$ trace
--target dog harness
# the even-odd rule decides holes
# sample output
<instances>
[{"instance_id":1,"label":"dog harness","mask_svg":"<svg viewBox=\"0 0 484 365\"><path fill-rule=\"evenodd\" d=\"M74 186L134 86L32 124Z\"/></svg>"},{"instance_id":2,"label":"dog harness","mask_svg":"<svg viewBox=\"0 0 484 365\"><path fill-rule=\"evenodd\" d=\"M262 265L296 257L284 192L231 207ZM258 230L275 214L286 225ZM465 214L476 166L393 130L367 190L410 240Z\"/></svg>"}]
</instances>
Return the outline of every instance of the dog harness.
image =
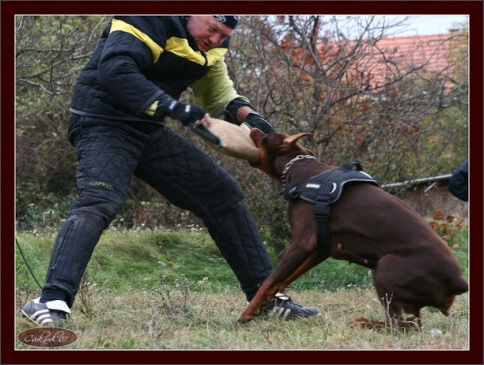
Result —
<instances>
[{"instance_id":1,"label":"dog harness","mask_svg":"<svg viewBox=\"0 0 484 365\"><path fill-rule=\"evenodd\" d=\"M321 173L289 189L290 175L286 180L283 193L285 199L290 200L301 199L311 203L315 204L314 217L318 223L318 244L321 251L330 255L331 240L330 231L330 206L340 198L345 184L352 182L365 182L378 186L377 182L368 174L363 171L360 163L351 161L341 167L328 170Z\"/></svg>"}]
</instances>

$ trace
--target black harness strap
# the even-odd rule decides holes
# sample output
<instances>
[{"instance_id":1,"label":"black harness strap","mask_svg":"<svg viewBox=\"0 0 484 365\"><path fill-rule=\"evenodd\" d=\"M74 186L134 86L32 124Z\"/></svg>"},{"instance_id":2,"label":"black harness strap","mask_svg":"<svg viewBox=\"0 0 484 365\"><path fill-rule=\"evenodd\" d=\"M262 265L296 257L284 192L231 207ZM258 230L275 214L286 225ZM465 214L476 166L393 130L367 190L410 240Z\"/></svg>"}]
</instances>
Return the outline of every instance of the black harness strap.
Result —
<instances>
[{"instance_id":1,"label":"black harness strap","mask_svg":"<svg viewBox=\"0 0 484 365\"><path fill-rule=\"evenodd\" d=\"M315 204L314 213L314 217L318 223L318 246L321 252L329 255L331 250L330 219L331 205L339 199L343 190L345 184L349 182L364 182L371 183L378 186L375 180L369 175L362 171L361 165L357 162L350 162L339 168L328 170L311 178L305 182L298 185L289 190L286 183L283 194L284 198L288 200L293 200L299 198ZM287 182L291 181L288 176Z\"/></svg>"},{"instance_id":2,"label":"black harness strap","mask_svg":"<svg viewBox=\"0 0 484 365\"><path fill-rule=\"evenodd\" d=\"M329 180L325 180L319 189L315 203L314 213L314 217L318 223L318 232L317 236L318 240L318 247L322 253L330 255L331 246L330 223L330 214L331 210L330 207L331 203L330 198L331 192L333 185Z\"/></svg>"}]
</instances>

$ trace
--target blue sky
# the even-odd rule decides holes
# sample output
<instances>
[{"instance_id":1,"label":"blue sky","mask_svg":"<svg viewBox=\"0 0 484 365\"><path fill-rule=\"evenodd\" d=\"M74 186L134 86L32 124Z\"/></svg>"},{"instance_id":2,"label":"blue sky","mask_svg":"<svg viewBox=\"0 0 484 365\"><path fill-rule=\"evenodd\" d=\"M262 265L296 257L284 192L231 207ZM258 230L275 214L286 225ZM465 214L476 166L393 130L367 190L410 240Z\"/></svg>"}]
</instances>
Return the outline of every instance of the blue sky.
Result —
<instances>
[{"instance_id":1,"label":"blue sky","mask_svg":"<svg viewBox=\"0 0 484 365\"><path fill-rule=\"evenodd\" d=\"M447 33L450 28L452 28L453 24L459 24L468 21L468 15L410 15L409 18L409 29L405 33L400 35L425 35L432 34ZM399 18L403 18L403 16L398 16Z\"/></svg>"}]
</instances>

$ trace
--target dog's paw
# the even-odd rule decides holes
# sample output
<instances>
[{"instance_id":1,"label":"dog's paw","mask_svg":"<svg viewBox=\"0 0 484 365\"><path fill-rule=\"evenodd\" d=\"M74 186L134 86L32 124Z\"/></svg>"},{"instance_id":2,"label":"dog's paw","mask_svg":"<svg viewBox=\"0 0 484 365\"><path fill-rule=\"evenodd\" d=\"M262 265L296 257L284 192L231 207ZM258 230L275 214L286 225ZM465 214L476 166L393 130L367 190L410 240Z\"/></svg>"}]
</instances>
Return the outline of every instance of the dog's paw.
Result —
<instances>
[{"instance_id":1,"label":"dog's paw","mask_svg":"<svg viewBox=\"0 0 484 365\"><path fill-rule=\"evenodd\" d=\"M251 317L243 315L238 319L239 324L240 323L246 323L252 320L253 318L253 316Z\"/></svg>"},{"instance_id":2,"label":"dog's paw","mask_svg":"<svg viewBox=\"0 0 484 365\"><path fill-rule=\"evenodd\" d=\"M350 328L355 328L376 329L381 329L385 328L385 323L383 322L379 322L367 319L363 317L359 317L352 321L349 325Z\"/></svg>"}]
</instances>

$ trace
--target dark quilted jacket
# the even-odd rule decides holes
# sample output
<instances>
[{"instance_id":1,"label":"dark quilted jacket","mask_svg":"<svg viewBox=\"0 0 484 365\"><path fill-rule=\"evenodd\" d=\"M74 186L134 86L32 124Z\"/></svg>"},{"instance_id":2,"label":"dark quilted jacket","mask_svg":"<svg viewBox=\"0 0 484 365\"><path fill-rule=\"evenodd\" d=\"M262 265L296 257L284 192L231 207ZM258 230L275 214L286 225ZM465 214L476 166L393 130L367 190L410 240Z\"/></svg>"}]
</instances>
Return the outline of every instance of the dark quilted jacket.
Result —
<instances>
[{"instance_id":1,"label":"dark quilted jacket","mask_svg":"<svg viewBox=\"0 0 484 365\"><path fill-rule=\"evenodd\" d=\"M101 39L92 57L81 73L76 85L72 99L71 112L75 114L95 116L108 119L138 121L150 118L142 112L156 100L170 96L175 99L195 81L201 79L216 63L223 63L223 57L228 50L229 38L223 44L204 53L199 51L185 27L188 17L176 16L163 17L153 16L115 16L103 31Z\"/></svg>"}]
</instances>

